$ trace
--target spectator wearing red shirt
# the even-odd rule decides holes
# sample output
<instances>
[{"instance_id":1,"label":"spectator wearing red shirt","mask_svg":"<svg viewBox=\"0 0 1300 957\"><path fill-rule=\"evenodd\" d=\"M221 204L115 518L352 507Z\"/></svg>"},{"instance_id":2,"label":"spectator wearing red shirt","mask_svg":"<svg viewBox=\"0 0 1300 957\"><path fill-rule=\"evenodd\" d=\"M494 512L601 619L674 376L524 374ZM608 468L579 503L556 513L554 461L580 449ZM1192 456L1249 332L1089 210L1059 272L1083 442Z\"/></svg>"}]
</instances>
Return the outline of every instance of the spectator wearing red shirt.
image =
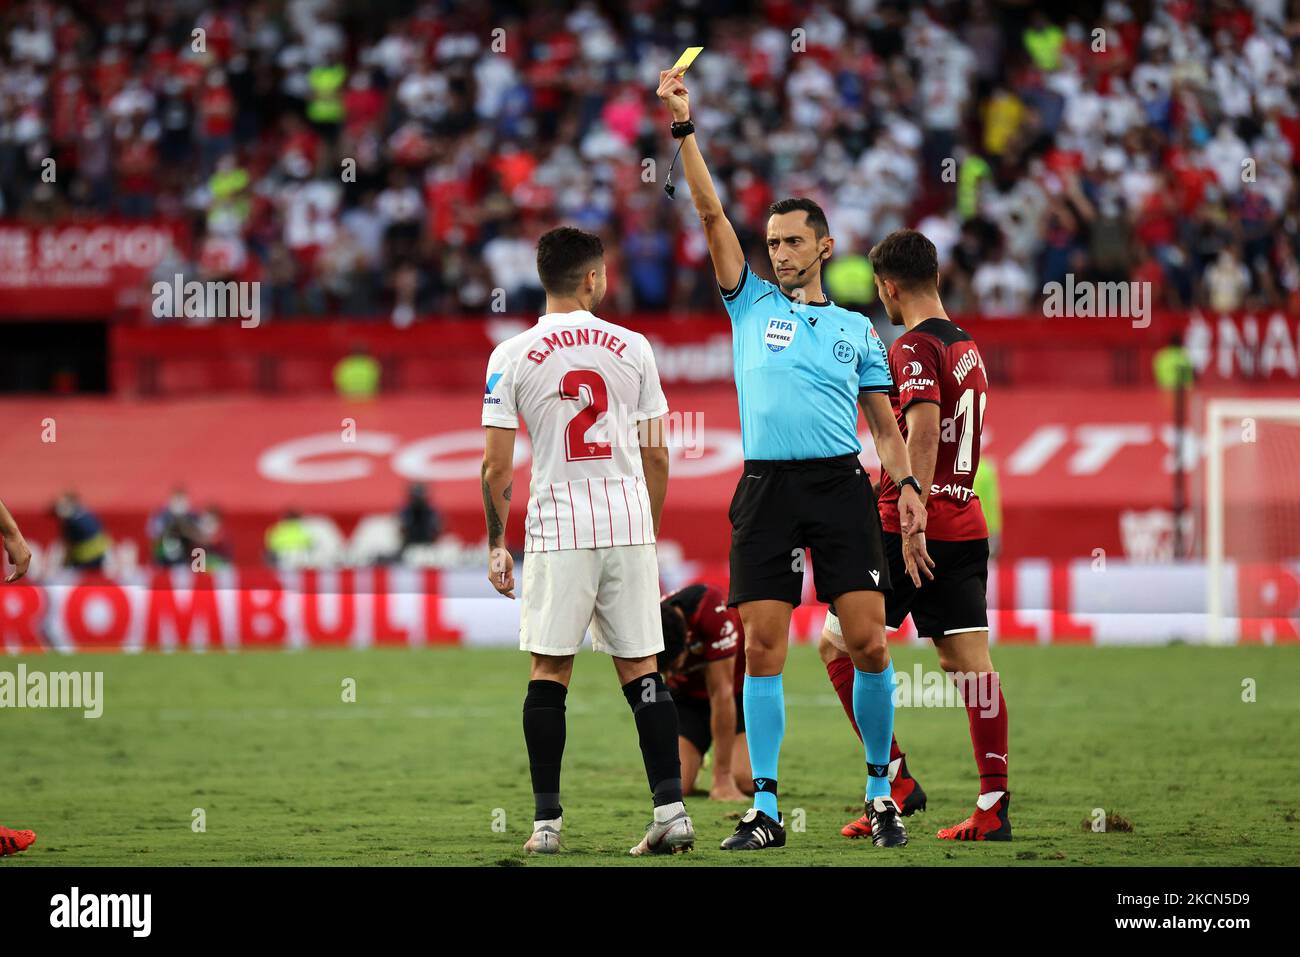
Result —
<instances>
[{"instance_id":1,"label":"spectator wearing red shirt","mask_svg":"<svg viewBox=\"0 0 1300 957\"><path fill-rule=\"evenodd\" d=\"M142 124L131 124L124 136L117 141L115 171L117 182L116 190L119 210L122 215L129 218L147 218L153 214L157 192L156 179L158 168L158 154L155 142L147 138Z\"/></svg>"}]
</instances>

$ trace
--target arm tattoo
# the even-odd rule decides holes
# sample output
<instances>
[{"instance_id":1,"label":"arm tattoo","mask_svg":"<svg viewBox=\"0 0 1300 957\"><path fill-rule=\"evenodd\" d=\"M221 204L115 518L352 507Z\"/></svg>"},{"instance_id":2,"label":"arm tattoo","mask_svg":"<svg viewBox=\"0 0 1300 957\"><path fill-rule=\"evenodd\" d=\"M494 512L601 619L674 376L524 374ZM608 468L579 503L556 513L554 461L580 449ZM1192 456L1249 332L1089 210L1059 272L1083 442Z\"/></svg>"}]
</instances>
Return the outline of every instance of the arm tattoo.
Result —
<instances>
[{"instance_id":1,"label":"arm tattoo","mask_svg":"<svg viewBox=\"0 0 1300 957\"><path fill-rule=\"evenodd\" d=\"M503 494L503 498L508 502L511 501L512 497L513 481L509 484L508 484Z\"/></svg>"},{"instance_id":2,"label":"arm tattoo","mask_svg":"<svg viewBox=\"0 0 1300 957\"><path fill-rule=\"evenodd\" d=\"M503 531L503 524L496 510L488 481L485 478L482 482L482 492L488 533L489 545L495 545L501 538Z\"/></svg>"}]
</instances>

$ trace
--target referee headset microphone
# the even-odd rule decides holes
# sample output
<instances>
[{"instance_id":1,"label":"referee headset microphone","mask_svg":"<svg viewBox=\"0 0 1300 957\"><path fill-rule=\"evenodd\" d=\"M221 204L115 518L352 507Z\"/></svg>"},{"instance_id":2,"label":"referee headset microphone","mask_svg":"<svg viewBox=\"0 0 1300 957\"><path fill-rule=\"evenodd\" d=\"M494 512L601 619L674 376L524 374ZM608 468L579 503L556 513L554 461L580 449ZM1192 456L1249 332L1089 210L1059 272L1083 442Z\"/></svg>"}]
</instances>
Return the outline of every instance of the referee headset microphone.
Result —
<instances>
[{"instance_id":1,"label":"referee headset microphone","mask_svg":"<svg viewBox=\"0 0 1300 957\"><path fill-rule=\"evenodd\" d=\"M827 250L819 250L817 257L806 266L798 271L797 276L801 279L807 271L812 268L814 264L820 263L825 261L827 254Z\"/></svg>"}]
</instances>

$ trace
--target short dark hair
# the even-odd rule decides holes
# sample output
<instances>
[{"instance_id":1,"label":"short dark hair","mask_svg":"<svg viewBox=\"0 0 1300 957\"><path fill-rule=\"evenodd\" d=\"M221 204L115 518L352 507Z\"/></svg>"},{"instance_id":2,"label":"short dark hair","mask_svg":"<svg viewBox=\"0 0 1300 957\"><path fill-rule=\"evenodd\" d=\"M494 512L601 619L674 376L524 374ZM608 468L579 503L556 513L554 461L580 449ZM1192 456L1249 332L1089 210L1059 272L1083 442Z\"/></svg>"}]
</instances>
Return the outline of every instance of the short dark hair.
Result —
<instances>
[{"instance_id":1,"label":"short dark hair","mask_svg":"<svg viewBox=\"0 0 1300 957\"><path fill-rule=\"evenodd\" d=\"M937 248L925 235L913 229L902 229L889 234L885 239L873 246L868 255L877 276L893 281L903 288L911 290L926 288L936 283L938 268Z\"/></svg>"},{"instance_id":2,"label":"short dark hair","mask_svg":"<svg viewBox=\"0 0 1300 957\"><path fill-rule=\"evenodd\" d=\"M827 218L821 207L814 200L807 198L786 198L772 203L769 208L769 216L801 211L805 212L807 217L806 224L812 228L817 239L826 238L829 234L829 227Z\"/></svg>"},{"instance_id":3,"label":"short dark hair","mask_svg":"<svg viewBox=\"0 0 1300 957\"><path fill-rule=\"evenodd\" d=\"M679 656L686 646L686 627L683 615L679 614L675 606L666 600L661 603L661 618L664 648L657 656L658 667L661 672Z\"/></svg>"},{"instance_id":4,"label":"short dark hair","mask_svg":"<svg viewBox=\"0 0 1300 957\"><path fill-rule=\"evenodd\" d=\"M537 270L543 289L551 295L568 295L574 292L585 274L604 258L603 245L598 236L572 227L563 226L552 229L540 237L537 246Z\"/></svg>"}]
</instances>

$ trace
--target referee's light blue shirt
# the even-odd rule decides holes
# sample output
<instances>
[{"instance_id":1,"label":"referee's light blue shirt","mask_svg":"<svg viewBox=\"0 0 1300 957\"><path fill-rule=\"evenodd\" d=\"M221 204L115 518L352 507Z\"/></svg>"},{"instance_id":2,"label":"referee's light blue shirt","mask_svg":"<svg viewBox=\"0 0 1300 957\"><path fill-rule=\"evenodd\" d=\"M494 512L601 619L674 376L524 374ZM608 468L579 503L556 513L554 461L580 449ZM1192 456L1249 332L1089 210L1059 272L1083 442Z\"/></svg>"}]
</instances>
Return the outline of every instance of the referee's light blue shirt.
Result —
<instances>
[{"instance_id":1,"label":"referee's light blue shirt","mask_svg":"<svg viewBox=\"0 0 1300 957\"><path fill-rule=\"evenodd\" d=\"M744 457L748 460L800 460L861 453L857 432L859 392L888 392L892 384L884 346L867 317L829 302L819 305L794 303L776 285L756 277L746 264L737 288L722 291L724 303L732 321L734 372L738 395Z\"/></svg>"}]
</instances>

